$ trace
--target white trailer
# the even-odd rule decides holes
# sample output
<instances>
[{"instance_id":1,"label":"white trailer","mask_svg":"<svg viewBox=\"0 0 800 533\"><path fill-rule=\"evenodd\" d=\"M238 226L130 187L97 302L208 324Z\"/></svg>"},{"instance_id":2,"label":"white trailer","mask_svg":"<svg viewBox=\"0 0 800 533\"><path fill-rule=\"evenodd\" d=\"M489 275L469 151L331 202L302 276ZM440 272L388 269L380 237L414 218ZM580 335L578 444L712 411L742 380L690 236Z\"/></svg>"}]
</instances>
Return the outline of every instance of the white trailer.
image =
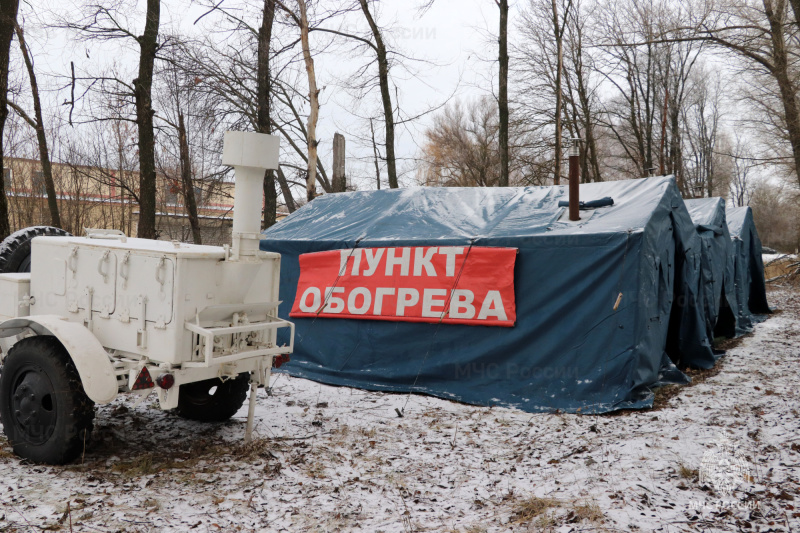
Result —
<instances>
[{"instance_id":1,"label":"white trailer","mask_svg":"<svg viewBox=\"0 0 800 533\"><path fill-rule=\"evenodd\" d=\"M0 249L3 263L31 272L0 274L0 346L2 350L2 373L0 377L0 420L15 453L34 462L61 463L72 461L82 450L93 425L94 405L109 403L121 393L139 394L139 402L155 391L162 409L176 409L181 416L200 421L223 421L237 413L250 389L250 407L246 436L250 439L257 386L268 386L272 366L286 361L293 348L294 324L277 317L280 255L259 250L263 176L265 169L277 169L279 142L277 136L226 131L222 163L234 167L236 176L232 246L219 247L132 238L113 230L87 230L84 237L62 236L54 228L31 228L11 236ZM280 328L288 332L280 346L276 337Z\"/></svg>"}]
</instances>

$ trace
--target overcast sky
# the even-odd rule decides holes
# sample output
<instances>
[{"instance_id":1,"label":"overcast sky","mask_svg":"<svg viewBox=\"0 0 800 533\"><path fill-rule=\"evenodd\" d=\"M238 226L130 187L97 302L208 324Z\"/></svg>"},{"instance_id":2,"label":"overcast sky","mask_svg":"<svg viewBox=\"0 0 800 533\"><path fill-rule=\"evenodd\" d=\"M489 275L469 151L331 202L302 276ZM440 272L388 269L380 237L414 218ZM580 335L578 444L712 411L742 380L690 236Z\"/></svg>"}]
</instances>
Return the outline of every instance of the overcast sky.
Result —
<instances>
[{"instance_id":1,"label":"overcast sky","mask_svg":"<svg viewBox=\"0 0 800 533\"><path fill-rule=\"evenodd\" d=\"M493 0L438 0L421 18L412 1L392 0L383 2L378 16L390 29L390 40L408 55L422 61L406 61L409 72L402 68L394 68L393 75L399 93L401 118L414 117L443 103L449 98L467 99L491 93L496 74L496 64L491 61L497 53L496 30L498 23L497 8ZM430 114L409 125L399 125L397 146L400 170L408 171L406 184L411 184L413 176L413 158L418 155L425 126L430 123ZM330 139L334 127L345 133L349 130L357 131L362 123L347 110L348 100L343 94L327 94L327 120L323 120L321 131ZM337 62L333 61L326 63L320 61L320 77L336 77ZM368 165L365 171L373 174Z\"/></svg>"}]
</instances>

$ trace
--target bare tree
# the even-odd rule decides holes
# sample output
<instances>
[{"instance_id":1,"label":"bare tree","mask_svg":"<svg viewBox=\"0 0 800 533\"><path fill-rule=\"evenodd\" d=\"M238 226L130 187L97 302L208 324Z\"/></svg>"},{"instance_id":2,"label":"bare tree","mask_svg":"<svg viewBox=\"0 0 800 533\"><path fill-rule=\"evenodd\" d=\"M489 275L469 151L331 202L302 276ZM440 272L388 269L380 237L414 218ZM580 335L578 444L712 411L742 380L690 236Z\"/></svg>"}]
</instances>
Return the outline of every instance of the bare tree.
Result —
<instances>
[{"instance_id":1,"label":"bare tree","mask_svg":"<svg viewBox=\"0 0 800 533\"><path fill-rule=\"evenodd\" d=\"M310 109L307 125L307 145L308 151L307 174L307 202L313 200L316 195L317 140L316 135L316 128L319 111L319 91L316 84L316 76L314 66L314 60L311 54L309 39L309 28L305 0L297 0L299 10L298 25L300 30L303 55L308 81Z\"/></svg>"},{"instance_id":2,"label":"bare tree","mask_svg":"<svg viewBox=\"0 0 800 533\"><path fill-rule=\"evenodd\" d=\"M624 156L623 164L619 168L634 177L651 174L660 169L675 174L679 187L686 193L681 174L681 112L686 95L686 87L693 68L699 56L701 41L681 38L680 31L695 15L681 4L660 0L645 3L634 0L611 0L602 7L599 30L602 35L603 60L602 71L609 83L617 89L617 94L607 105L607 124Z\"/></svg>"},{"instance_id":3,"label":"bare tree","mask_svg":"<svg viewBox=\"0 0 800 533\"><path fill-rule=\"evenodd\" d=\"M743 206L748 205L750 196L753 191L753 172L755 165L755 161L746 141L738 134L734 140L731 149L731 153L724 156L730 160L732 169L729 185L730 198L735 206Z\"/></svg>"},{"instance_id":4,"label":"bare tree","mask_svg":"<svg viewBox=\"0 0 800 533\"><path fill-rule=\"evenodd\" d=\"M656 66L658 46L650 42L656 30L653 26L656 14L650 11L637 12L638 4L614 2L603 9L602 32L607 40L604 74L617 90L616 96L607 106L607 125L616 138L627 159L635 168L634 177L651 174L655 168L657 123L660 98L657 93L659 85L656 79ZM647 43L640 47L629 46L625 35L636 32Z\"/></svg>"},{"instance_id":5,"label":"bare tree","mask_svg":"<svg viewBox=\"0 0 800 533\"><path fill-rule=\"evenodd\" d=\"M275 16L275 0L264 0L261 25L259 29L258 38L257 65L257 85L256 89L257 101L256 119L259 133L272 134L271 103L272 79L270 69L271 44L273 27ZM275 186L275 176L273 170L265 170L263 185L264 195L264 210L263 227L268 228L276 223L277 209L277 194Z\"/></svg>"},{"instance_id":6,"label":"bare tree","mask_svg":"<svg viewBox=\"0 0 800 533\"><path fill-rule=\"evenodd\" d=\"M794 252L800 245L800 217L798 217L800 202L796 192L787 188L784 183L777 183L767 180L760 180L754 187L749 202L762 244L787 252Z\"/></svg>"},{"instance_id":7,"label":"bare tree","mask_svg":"<svg viewBox=\"0 0 800 533\"><path fill-rule=\"evenodd\" d=\"M476 186L498 186L501 180L501 165L499 155L499 122L495 100L487 96L464 105L457 101L435 115L433 125L425 131L425 143L423 147L423 166L421 170L421 183L428 186L457 186L461 187Z\"/></svg>"},{"instance_id":8,"label":"bare tree","mask_svg":"<svg viewBox=\"0 0 800 533\"><path fill-rule=\"evenodd\" d=\"M152 89L154 64L158 47L158 37L160 14L160 0L147 0L146 22L143 34L137 38L140 48L138 77L133 82L136 107L136 120L138 128L139 164L140 181L139 188L140 210L137 232L137 237L153 239L157 237L156 230L156 179L155 156L155 135L153 122Z\"/></svg>"},{"instance_id":9,"label":"bare tree","mask_svg":"<svg viewBox=\"0 0 800 533\"><path fill-rule=\"evenodd\" d=\"M178 117L179 117L178 131L180 152L180 170L182 190L185 204L192 232L193 242L196 244L202 244L202 239L198 215L197 204L190 156L184 117L183 113L179 111Z\"/></svg>"},{"instance_id":10,"label":"bare tree","mask_svg":"<svg viewBox=\"0 0 800 533\"><path fill-rule=\"evenodd\" d=\"M399 188L397 176L395 148L395 135L394 112L389 85L389 71L390 67L387 50L381 30L377 25L369 9L368 0L359 0L362 11L368 23L375 42L370 44L376 54L378 66L378 77L383 107L385 130L385 138L386 160L388 179L390 188Z\"/></svg>"},{"instance_id":11,"label":"bare tree","mask_svg":"<svg viewBox=\"0 0 800 533\"><path fill-rule=\"evenodd\" d=\"M552 31L556 46L555 86L554 89L556 99L555 110L555 144L554 167L554 184L560 184L562 155L562 121L563 93L562 80L564 65L563 39L566 22L561 20L562 16L565 20L569 15L571 2L568 1L564 9L563 15L559 11L556 0L552 0Z\"/></svg>"},{"instance_id":12,"label":"bare tree","mask_svg":"<svg viewBox=\"0 0 800 533\"><path fill-rule=\"evenodd\" d=\"M308 93L302 89L307 83L301 40L297 36L300 20L295 6L290 7L278 0L264 0L257 14L224 9L218 2L208 4L209 10L206 14L219 13L222 19L214 19L211 27L225 33L225 40L214 40L213 33L201 40L179 39L180 52L175 54L175 62L186 76L198 80L195 90L196 98L203 100L206 108L213 109L226 127L248 128L281 136L284 149L279 170L265 173L265 205L264 226L271 224L276 220L277 199L275 191L270 195L270 175L273 179L272 190L279 186L285 207L292 213L298 206L291 190L302 188L306 198L308 170L308 118L303 109L309 101ZM322 160L316 157L315 179L324 191L330 192L332 184ZM251 26L248 20L260 17L260 26ZM278 7L287 17L276 17L274 11ZM319 21L309 22L309 33Z\"/></svg>"},{"instance_id":13,"label":"bare tree","mask_svg":"<svg viewBox=\"0 0 800 533\"><path fill-rule=\"evenodd\" d=\"M143 34L137 36L121 22L121 15L128 7L119 2L89 6L80 22L66 22L64 27L78 32L83 39L104 41L119 40L133 40L139 49L138 76L130 83L123 82L118 76L108 75L101 76L91 75L81 79L92 87L98 82L102 91L118 96L122 104L133 98L138 135L139 189L137 197L139 205L138 238L157 238L156 221L156 166L154 116L152 93L154 67L157 54L161 48L158 41L160 20L160 0L147 0ZM105 87L109 82L113 89Z\"/></svg>"},{"instance_id":14,"label":"bare tree","mask_svg":"<svg viewBox=\"0 0 800 533\"><path fill-rule=\"evenodd\" d=\"M777 112L778 123L772 123L791 149L791 168L796 180L800 184L800 113L797 77L798 60L797 49L798 29L797 24L790 24L788 0L730 0L718 7L717 18L713 24L707 23L689 28L683 38L707 40L741 58L755 81L759 84L759 106L768 107L773 112ZM779 106L772 106L763 100L765 96L769 99L774 98ZM773 120L767 111L767 121Z\"/></svg>"},{"instance_id":15,"label":"bare tree","mask_svg":"<svg viewBox=\"0 0 800 533\"><path fill-rule=\"evenodd\" d=\"M309 31L325 33L344 38L359 47L366 47L370 52L375 54L374 62L377 64L377 83L381 98L381 114L384 125L384 132L385 160L390 188L399 188L395 143L395 131L398 123L395 117L398 111L396 103L392 101L390 82L390 72L394 64L393 57L398 54L387 45L384 29L378 24L369 3L377 4L377 0L358 0L352 4L346 4L344 8L332 14L335 16L359 10L368 24L369 32L360 33L341 27L326 27L319 24L312 26ZM357 74L344 85L361 93L355 97L358 101L373 85L374 78L364 76L373 62L370 58L367 65L357 69ZM366 117L364 124L374 122L375 117ZM361 136L365 139L375 139L374 133L370 136Z\"/></svg>"},{"instance_id":16,"label":"bare tree","mask_svg":"<svg viewBox=\"0 0 800 533\"><path fill-rule=\"evenodd\" d=\"M381 158L379 152L378 146L375 137L375 131L372 118L370 121L371 144L373 151L373 158L375 171L376 185L376 189L379 190L381 189L381 174L379 161Z\"/></svg>"},{"instance_id":17,"label":"bare tree","mask_svg":"<svg viewBox=\"0 0 800 533\"><path fill-rule=\"evenodd\" d=\"M32 118L19 106L10 101L9 104L36 132L43 178L44 182L51 225L60 228L62 224L60 218L57 194L53 178L52 169L44 123L38 85L31 53L25 41L23 30L15 21L15 29L19 44L28 73L34 110L34 117Z\"/></svg>"},{"instance_id":18,"label":"bare tree","mask_svg":"<svg viewBox=\"0 0 800 533\"><path fill-rule=\"evenodd\" d=\"M600 106L596 91L599 80L586 40L586 9L579 0L530 0L521 14L519 29L522 36L517 52L519 56L515 70L519 88L516 98L524 119L533 129L540 128L540 135L548 140L552 154L549 158L553 183L559 183L562 172L563 141L565 134L583 139L581 158L581 176L584 181L601 181L601 175L596 131L599 123ZM524 150L517 155L524 157Z\"/></svg>"},{"instance_id":19,"label":"bare tree","mask_svg":"<svg viewBox=\"0 0 800 533\"><path fill-rule=\"evenodd\" d=\"M716 167L718 160L718 141L723 110L721 106L722 92L722 83L720 78L707 69L702 69L695 72L686 102L681 111L681 117L685 130L683 136L686 147L682 149L684 156L682 175L686 197L718 196L724 194L728 188L728 176Z\"/></svg>"},{"instance_id":20,"label":"bare tree","mask_svg":"<svg viewBox=\"0 0 800 533\"><path fill-rule=\"evenodd\" d=\"M594 60L589 54L585 45L586 19L580 0L572 0L572 9L566 10L565 26L567 54L568 60L565 66L565 77L567 101L572 115L570 132L572 136L583 139L581 150L581 176L584 182L602 181L599 159L600 155L597 144L598 111L597 82L593 80Z\"/></svg>"},{"instance_id":21,"label":"bare tree","mask_svg":"<svg viewBox=\"0 0 800 533\"><path fill-rule=\"evenodd\" d=\"M500 173L499 186L508 186L510 173L509 168L509 118L508 85L509 59L507 43L508 39L508 0L495 0L500 12L499 23L499 84L498 104L499 112L499 129Z\"/></svg>"},{"instance_id":22,"label":"bare tree","mask_svg":"<svg viewBox=\"0 0 800 533\"><path fill-rule=\"evenodd\" d=\"M0 0L0 168L4 168L3 133L8 113L8 105L7 105L10 46L14 31L19 4L19 0ZM4 239L10 232L8 206L5 189L4 180L0 185L0 239Z\"/></svg>"}]
</instances>

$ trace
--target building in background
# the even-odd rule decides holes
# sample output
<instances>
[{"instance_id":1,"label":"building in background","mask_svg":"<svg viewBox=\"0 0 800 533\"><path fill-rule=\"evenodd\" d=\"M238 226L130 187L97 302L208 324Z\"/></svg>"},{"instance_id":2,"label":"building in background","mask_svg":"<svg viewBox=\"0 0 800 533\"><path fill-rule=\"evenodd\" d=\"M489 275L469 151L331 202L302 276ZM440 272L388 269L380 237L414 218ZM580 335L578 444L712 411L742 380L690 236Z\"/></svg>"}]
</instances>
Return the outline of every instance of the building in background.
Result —
<instances>
[{"instance_id":1,"label":"building in background","mask_svg":"<svg viewBox=\"0 0 800 533\"><path fill-rule=\"evenodd\" d=\"M117 229L135 238L140 208L136 198L139 180L138 172L58 163L52 163L52 171L63 229L75 235L82 235L85 228ZM35 159L4 158L3 176L9 207L9 215L12 231L29 226L50 224L46 190L40 161ZM218 245L229 242L232 221L234 182L222 180L196 180L194 189L203 244ZM159 173L157 191L157 231L159 239L192 242L192 234L181 182ZM279 219L287 215L279 212Z\"/></svg>"}]
</instances>

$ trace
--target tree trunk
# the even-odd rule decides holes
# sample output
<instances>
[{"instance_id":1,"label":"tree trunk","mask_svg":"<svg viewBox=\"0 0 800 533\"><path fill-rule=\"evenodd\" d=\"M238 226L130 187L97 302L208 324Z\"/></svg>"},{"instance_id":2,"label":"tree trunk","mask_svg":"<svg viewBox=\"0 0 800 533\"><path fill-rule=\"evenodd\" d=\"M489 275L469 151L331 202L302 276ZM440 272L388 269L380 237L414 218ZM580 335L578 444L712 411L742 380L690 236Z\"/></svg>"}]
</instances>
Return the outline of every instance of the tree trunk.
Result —
<instances>
[{"instance_id":1,"label":"tree trunk","mask_svg":"<svg viewBox=\"0 0 800 533\"><path fill-rule=\"evenodd\" d=\"M272 134L271 117L271 92L270 49L271 37L275 14L275 0L264 0L263 14L258 36L257 69L257 124L259 133ZM265 171L263 183L264 199L264 205L263 228L265 229L275 224L277 215L277 192L276 192L274 171L270 169Z\"/></svg>"},{"instance_id":2,"label":"tree trunk","mask_svg":"<svg viewBox=\"0 0 800 533\"><path fill-rule=\"evenodd\" d=\"M800 26L800 0L790 0L790 1L795 18L795 23L796 25Z\"/></svg>"},{"instance_id":3,"label":"tree trunk","mask_svg":"<svg viewBox=\"0 0 800 533\"><path fill-rule=\"evenodd\" d=\"M160 0L147 0L147 9L144 33L137 38L140 46L140 54L138 76L134 83L136 119L138 130L139 164L139 218L137 232L139 238L157 239L156 226L156 180L155 157L155 138L153 122L152 89L154 62L158 46L157 42L160 16Z\"/></svg>"},{"instance_id":4,"label":"tree trunk","mask_svg":"<svg viewBox=\"0 0 800 533\"><path fill-rule=\"evenodd\" d=\"M664 176L666 174L665 148L668 114L669 92L669 88L668 85L665 89L665 94L661 120L661 135L659 153L659 175Z\"/></svg>"},{"instance_id":5,"label":"tree trunk","mask_svg":"<svg viewBox=\"0 0 800 533\"><path fill-rule=\"evenodd\" d=\"M3 135L5 123L8 115L8 102L7 104L10 45L13 35L18 10L19 0L0 0L0 168L4 168L4 158ZM0 239L4 239L10 232L7 197L5 189L5 179L0 181Z\"/></svg>"},{"instance_id":6,"label":"tree trunk","mask_svg":"<svg viewBox=\"0 0 800 533\"><path fill-rule=\"evenodd\" d=\"M555 111L555 142L554 165L554 185L560 185L562 150L562 108L563 104L562 85L563 59L563 40L559 22L556 0L552 0L553 31L556 42L557 63L554 89L556 98Z\"/></svg>"},{"instance_id":7,"label":"tree trunk","mask_svg":"<svg viewBox=\"0 0 800 533\"><path fill-rule=\"evenodd\" d=\"M300 21L301 41L304 60L308 79L309 91L310 112L307 124L307 140L308 150L307 173L307 202L313 200L316 194L317 141L315 136L319 110L318 91L315 78L314 61L311 55L309 41L309 31L305 0L297 0L300 12Z\"/></svg>"},{"instance_id":8,"label":"tree trunk","mask_svg":"<svg viewBox=\"0 0 800 533\"><path fill-rule=\"evenodd\" d=\"M574 60L576 76L578 98L584 127L585 143L585 156L587 160L587 167L586 180L598 182L602 180L600 169L599 160L594 131L594 122L589 93L586 84L584 73L583 57L582 28L577 20L580 14L576 10L575 17L575 30L578 40L578 44L577 55Z\"/></svg>"},{"instance_id":9,"label":"tree trunk","mask_svg":"<svg viewBox=\"0 0 800 533\"><path fill-rule=\"evenodd\" d=\"M648 47L646 76L644 80L644 92L643 96L644 112L646 118L643 129L645 137L644 142L645 150L645 167L649 175L653 175L655 168L653 157L654 130L654 116L657 104L655 100L655 79L653 65L653 47L649 45Z\"/></svg>"},{"instance_id":10,"label":"tree trunk","mask_svg":"<svg viewBox=\"0 0 800 533\"><path fill-rule=\"evenodd\" d=\"M693 192L687 190L686 183L684 177L682 161L681 140L680 106L677 100L677 96L673 98L672 108L670 112L670 127L669 172L675 176L677 186L682 193L691 196Z\"/></svg>"},{"instance_id":11,"label":"tree trunk","mask_svg":"<svg viewBox=\"0 0 800 533\"><path fill-rule=\"evenodd\" d=\"M187 137L183 113L179 111L179 122L178 126L179 142L180 166L182 185L183 189L184 201L192 232L193 240L194 244L202 244L202 238L199 221L197 207L197 200L195 196L194 187L192 176L191 162Z\"/></svg>"},{"instance_id":12,"label":"tree trunk","mask_svg":"<svg viewBox=\"0 0 800 533\"><path fill-rule=\"evenodd\" d=\"M280 166L277 172L278 182L282 192L287 209L289 213L293 213L297 209L292 194L285 176Z\"/></svg>"},{"instance_id":13,"label":"tree trunk","mask_svg":"<svg viewBox=\"0 0 800 533\"><path fill-rule=\"evenodd\" d=\"M57 195L52 174L52 169L44 126L38 86L32 59L25 42L23 30L15 21L15 28L22 54L29 76L34 107L35 121L33 125L36 131L43 176L52 226L62 228L57 199Z\"/></svg>"},{"instance_id":14,"label":"tree trunk","mask_svg":"<svg viewBox=\"0 0 800 533\"><path fill-rule=\"evenodd\" d=\"M396 168L395 145L395 128L388 76L389 72L389 66L386 48L381 33L370 12L367 0L359 0L363 12L371 29L375 41L379 73L379 83L383 107L385 130L386 160L389 186L394 189L399 187Z\"/></svg>"},{"instance_id":15,"label":"tree trunk","mask_svg":"<svg viewBox=\"0 0 800 533\"><path fill-rule=\"evenodd\" d=\"M770 26L771 32L773 67L773 75L777 81L785 114L787 131L792 149L795 168L795 175L800 183L800 110L798 110L796 90L792 82L789 71L788 56L784 31L786 8L785 0L777 0L777 5L774 9L772 0L763 0L766 15Z\"/></svg>"},{"instance_id":16,"label":"tree trunk","mask_svg":"<svg viewBox=\"0 0 800 533\"><path fill-rule=\"evenodd\" d=\"M370 119L370 127L375 169L376 180L376 184L377 190L381 190L381 176L379 162L379 153L376 141L375 136L374 128L372 119Z\"/></svg>"},{"instance_id":17,"label":"tree trunk","mask_svg":"<svg viewBox=\"0 0 800 533\"><path fill-rule=\"evenodd\" d=\"M563 82L566 86L564 91L565 97L565 110L569 105L571 116L567 113L567 127L568 131L572 137L581 139L582 148L580 151L580 170L579 174L581 183L588 183L594 181L593 176L594 169L591 165L590 152L587 142L590 136L589 132L591 125L589 121L584 119L584 111L582 105L581 92L580 88L573 88L571 77L565 72ZM575 61L573 56L573 66L576 72L576 82L580 85L581 78L579 73L580 63ZM577 93L578 99L575 98Z\"/></svg>"},{"instance_id":18,"label":"tree trunk","mask_svg":"<svg viewBox=\"0 0 800 533\"><path fill-rule=\"evenodd\" d=\"M498 4L500 12L499 35L499 93L498 97L499 115L499 133L500 167L499 186L508 186L510 173L509 142L509 116L508 93L508 79L509 59L507 47L508 5L508 0L499 0Z\"/></svg>"},{"instance_id":19,"label":"tree trunk","mask_svg":"<svg viewBox=\"0 0 800 533\"><path fill-rule=\"evenodd\" d=\"M119 121L115 121L112 126L117 144L118 171L117 178L120 182L124 182L124 170L123 166L124 144L123 136L121 130L121 125ZM121 188L119 194L121 206L120 225L120 230L127 235L130 235L130 231L126 224L127 212L127 204L125 190Z\"/></svg>"}]
</instances>

